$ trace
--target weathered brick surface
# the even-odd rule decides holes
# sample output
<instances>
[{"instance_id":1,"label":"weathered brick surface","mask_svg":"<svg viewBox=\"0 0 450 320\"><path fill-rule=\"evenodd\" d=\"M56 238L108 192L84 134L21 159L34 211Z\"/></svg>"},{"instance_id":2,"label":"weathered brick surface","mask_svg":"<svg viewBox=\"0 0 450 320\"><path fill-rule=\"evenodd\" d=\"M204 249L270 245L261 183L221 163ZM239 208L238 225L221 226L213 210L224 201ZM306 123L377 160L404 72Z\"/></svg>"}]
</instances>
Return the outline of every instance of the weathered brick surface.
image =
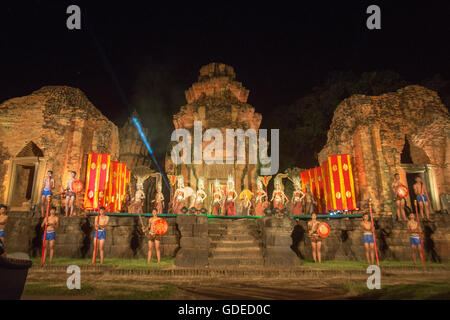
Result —
<instances>
[{"instance_id":1,"label":"weathered brick surface","mask_svg":"<svg viewBox=\"0 0 450 320\"><path fill-rule=\"evenodd\" d=\"M396 91L377 96L354 95L343 101L337 106L328 135L327 143L319 154L319 162L326 161L328 155L347 153L351 154L354 173L355 185L358 202L373 199L375 214L390 215L394 209L393 195L390 189L394 173L399 172L403 184L407 185L405 171L401 166L401 154L405 145L405 138L409 142L412 161L415 164L427 165L427 170L432 178L430 184L435 190L434 195L428 190L434 201L435 210L439 207L439 194L450 194L450 172L449 168L450 150L450 124L448 111L441 101L437 93L420 86L408 86ZM407 198L409 208L413 205Z\"/></svg>"},{"instance_id":2,"label":"weathered brick surface","mask_svg":"<svg viewBox=\"0 0 450 320\"><path fill-rule=\"evenodd\" d=\"M184 216L177 216L176 221L177 227L180 233L180 249L177 251L175 259L175 265L183 267L199 267L206 266L208 263L209 246L208 231L208 220L206 217L186 215Z\"/></svg>"}]
</instances>

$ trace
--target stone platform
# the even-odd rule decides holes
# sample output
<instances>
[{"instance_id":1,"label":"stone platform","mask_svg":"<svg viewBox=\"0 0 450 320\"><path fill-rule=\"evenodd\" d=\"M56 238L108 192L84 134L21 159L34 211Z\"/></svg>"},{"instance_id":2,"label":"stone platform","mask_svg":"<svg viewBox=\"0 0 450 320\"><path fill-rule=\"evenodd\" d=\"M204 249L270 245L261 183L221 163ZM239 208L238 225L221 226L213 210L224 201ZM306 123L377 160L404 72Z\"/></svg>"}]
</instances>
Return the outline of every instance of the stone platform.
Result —
<instances>
[{"instance_id":1,"label":"stone platform","mask_svg":"<svg viewBox=\"0 0 450 320\"><path fill-rule=\"evenodd\" d=\"M307 234L307 220L289 217L276 217L223 219L216 217L181 215L163 217L169 224L168 232L161 239L161 253L163 257L174 257L176 267L201 268L221 268L225 267L240 268L252 267L275 268L300 267L302 259L312 260L310 240ZM343 219L320 218L331 226L330 236L322 242L322 256L324 260L365 260L365 254L361 231L359 225L361 218ZM147 240L140 230L140 223L137 216L111 216L105 246L105 256L117 258L145 258L147 251ZM94 216L82 217L60 218L60 226L57 231L55 247L55 257L90 258L94 242ZM6 243L8 252L25 252L34 257L40 256L43 231L40 227L41 219L29 212L11 212L6 230ZM408 230L405 222L395 222L390 218L380 218L375 220L377 245L381 260L411 260ZM434 222L423 222L425 252L427 261L446 262L450 261L450 216L446 214L433 214L432 218Z\"/></svg>"}]
</instances>

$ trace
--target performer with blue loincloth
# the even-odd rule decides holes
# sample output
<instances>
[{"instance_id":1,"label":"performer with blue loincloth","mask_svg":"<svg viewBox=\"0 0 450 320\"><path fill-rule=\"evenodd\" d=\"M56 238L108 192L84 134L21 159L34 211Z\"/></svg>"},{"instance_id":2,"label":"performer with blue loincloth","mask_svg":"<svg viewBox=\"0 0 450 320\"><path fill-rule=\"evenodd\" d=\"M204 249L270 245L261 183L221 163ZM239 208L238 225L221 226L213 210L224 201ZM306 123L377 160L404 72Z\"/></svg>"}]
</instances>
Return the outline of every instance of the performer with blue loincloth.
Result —
<instances>
[{"instance_id":1,"label":"performer with blue loincloth","mask_svg":"<svg viewBox=\"0 0 450 320\"><path fill-rule=\"evenodd\" d=\"M415 220L414 214L412 212L409 216L409 220L407 225L410 233L410 243L412 251L412 256L414 264L416 264L416 252L419 245L422 245L420 237L421 228L419 222ZM423 262L424 260L423 251L419 251L422 259Z\"/></svg>"},{"instance_id":2,"label":"performer with blue loincloth","mask_svg":"<svg viewBox=\"0 0 450 320\"><path fill-rule=\"evenodd\" d=\"M364 242L366 258L369 265L374 263L375 250L374 241L374 229L371 222L369 221L369 217L367 213L366 212L363 216L363 220L360 224L361 227L363 232L363 242ZM370 258L369 260L369 256L370 254Z\"/></svg>"},{"instance_id":3,"label":"performer with blue loincloth","mask_svg":"<svg viewBox=\"0 0 450 320\"><path fill-rule=\"evenodd\" d=\"M43 221L40 227L44 227L44 225L47 225L46 231L44 237L45 235L45 239L46 245L44 251L43 262L45 262L48 246L50 249L50 255L49 253L50 260L50 264L52 263L54 251L54 244L56 237L56 229L59 225L59 219L56 215L56 209L57 208L53 207L50 209L50 216L46 217Z\"/></svg>"},{"instance_id":4,"label":"performer with blue loincloth","mask_svg":"<svg viewBox=\"0 0 450 320\"><path fill-rule=\"evenodd\" d=\"M44 209L46 202L47 201L45 200L50 201L52 193L52 191L51 191L55 186L55 182L53 178L52 177L52 173L53 173L50 169L47 173L47 177L45 178L44 178L41 195L41 216L43 219L44 215Z\"/></svg>"},{"instance_id":5,"label":"performer with blue loincloth","mask_svg":"<svg viewBox=\"0 0 450 320\"><path fill-rule=\"evenodd\" d=\"M414 190L422 219L424 219L424 208L425 210L426 220L431 222L431 220L429 216L429 198L426 189L419 176L418 175L415 179L416 183L414 185Z\"/></svg>"}]
</instances>

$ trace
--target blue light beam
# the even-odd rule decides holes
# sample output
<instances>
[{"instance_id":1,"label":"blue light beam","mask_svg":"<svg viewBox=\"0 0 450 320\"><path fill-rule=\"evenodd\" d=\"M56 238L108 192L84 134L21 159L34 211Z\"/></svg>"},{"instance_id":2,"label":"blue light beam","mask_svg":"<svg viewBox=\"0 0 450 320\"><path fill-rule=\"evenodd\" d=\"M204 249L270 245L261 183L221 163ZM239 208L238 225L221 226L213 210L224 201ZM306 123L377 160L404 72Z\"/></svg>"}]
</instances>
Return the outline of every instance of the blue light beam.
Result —
<instances>
[{"instance_id":1,"label":"blue light beam","mask_svg":"<svg viewBox=\"0 0 450 320\"><path fill-rule=\"evenodd\" d=\"M166 178L159 165L154 155L151 147L147 139L139 122L137 118L133 117L132 120L138 131L140 136L148 150L150 154L162 177L166 185L170 192L171 189Z\"/></svg>"}]
</instances>

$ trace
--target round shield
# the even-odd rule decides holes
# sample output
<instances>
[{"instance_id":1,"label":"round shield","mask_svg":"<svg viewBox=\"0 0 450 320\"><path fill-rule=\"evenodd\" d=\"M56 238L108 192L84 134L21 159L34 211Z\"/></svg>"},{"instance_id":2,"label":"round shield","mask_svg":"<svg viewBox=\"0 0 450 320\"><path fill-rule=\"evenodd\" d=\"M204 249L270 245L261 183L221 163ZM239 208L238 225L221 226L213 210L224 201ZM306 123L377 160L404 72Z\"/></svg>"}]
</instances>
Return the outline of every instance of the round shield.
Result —
<instances>
[{"instance_id":1,"label":"round shield","mask_svg":"<svg viewBox=\"0 0 450 320\"><path fill-rule=\"evenodd\" d=\"M318 227L317 231L320 237L325 238L327 238L328 237L330 232L330 228L328 224L327 223L321 222Z\"/></svg>"},{"instance_id":2,"label":"round shield","mask_svg":"<svg viewBox=\"0 0 450 320\"><path fill-rule=\"evenodd\" d=\"M82 182L78 180L74 180L73 182L72 180L71 186L71 190L72 188L73 192L78 193L82 191L83 189L83 184Z\"/></svg>"},{"instance_id":3,"label":"round shield","mask_svg":"<svg viewBox=\"0 0 450 320\"><path fill-rule=\"evenodd\" d=\"M155 233L159 234L157 235L162 235L166 233L168 229L168 225L167 221L164 220L160 218L154 222L154 227Z\"/></svg>"},{"instance_id":4,"label":"round shield","mask_svg":"<svg viewBox=\"0 0 450 320\"><path fill-rule=\"evenodd\" d=\"M408 189L407 187L403 185L399 185L396 190L397 192L397 196L401 198L403 198L407 197L408 193Z\"/></svg>"}]
</instances>

